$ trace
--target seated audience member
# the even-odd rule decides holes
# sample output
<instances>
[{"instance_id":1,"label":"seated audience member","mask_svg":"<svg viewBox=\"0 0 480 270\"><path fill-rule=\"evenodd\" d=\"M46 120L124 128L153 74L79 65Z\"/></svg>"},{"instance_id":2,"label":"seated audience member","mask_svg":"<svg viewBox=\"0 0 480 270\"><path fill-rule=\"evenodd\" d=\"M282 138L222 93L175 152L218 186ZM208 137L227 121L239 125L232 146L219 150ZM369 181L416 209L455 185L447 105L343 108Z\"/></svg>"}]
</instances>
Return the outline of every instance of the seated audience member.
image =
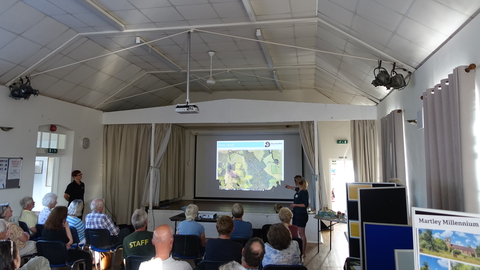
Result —
<instances>
[{"instance_id":1,"label":"seated audience member","mask_svg":"<svg viewBox=\"0 0 480 270\"><path fill-rule=\"evenodd\" d=\"M148 261L141 263L139 270L155 270L159 269L166 270L192 270L192 268L188 262L182 261L178 261L172 258L170 254L173 247L173 240L174 242L173 233L171 227L167 225L161 225L155 229L152 241L155 248L155 257Z\"/></svg>"},{"instance_id":2,"label":"seated audience member","mask_svg":"<svg viewBox=\"0 0 480 270\"><path fill-rule=\"evenodd\" d=\"M183 235L196 235L200 237L201 242L202 246L205 246L206 244L205 230L203 226L194 220L197 218L198 214L198 206L194 204L189 204L191 205L188 205L185 211L186 220L183 221L179 223L177 229L177 233Z\"/></svg>"},{"instance_id":3,"label":"seated audience member","mask_svg":"<svg viewBox=\"0 0 480 270\"><path fill-rule=\"evenodd\" d=\"M82 220L77 217L82 215L83 207L83 201L80 199L76 199L72 201L68 207L68 213L67 220L69 224L70 227L74 227L76 230L79 238L80 244L84 244L85 242L85 227L82 221Z\"/></svg>"},{"instance_id":4,"label":"seated audience member","mask_svg":"<svg viewBox=\"0 0 480 270\"><path fill-rule=\"evenodd\" d=\"M242 251L242 266L247 269L259 269L265 254L265 247L264 243L262 239L257 237L254 237L249 240L245 245Z\"/></svg>"},{"instance_id":5,"label":"seated audience member","mask_svg":"<svg viewBox=\"0 0 480 270\"><path fill-rule=\"evenodd\" d=\"M7 229L7 225L5 221L6 220L0 219L0 240L6 240L10 237L10 233Z\"/></svg>"},{"instance_id":6,"label":"seated audience member","mask_svg":"<svg viewBox=\"0 0 480 270\"><path fill-rule=\"evenodd\" d=\"M232 261L230 262L229 262L220 266L218 269L221 270L245 270L246 268L237 262L236 261Z\"/></svg>"},{"instance_id":7,"label":"seated audience member","mask_svg":"<svg viewBox=\"0 0 480 270\"><path fill-rule=\"evenodd\" d=\"M155 256L155 248L151 242L153 236L153 232L147 231L148 217L146 212L142 209L136 209L131 217L131 221L135 231L124 238L123 243L123 257L124 259L131 255L150 256L152 257Z\"/></svg>"},{"instance_id":8,"label":"seated audience member","mask_svg":"<svg viewBox=\"0 0 480 270\"><path fill-rule=\"evenodd\" d=\"M52 209L56 206L58 197L56 194L52 193L48 193L46 194L45 194L42 200L42 204L44 207L40 213L39 212L38 220L38 224L39 224L43 225L47 219Z\"/></svg>"},{"instance_id":9,"label":"seated audience member","mask_svg":"<svg viewBox=\"0 0 480 270\"><path fill-rule=\"evenodd\" d=\"M234 223L230 216L222 216L217 219L216 227L219 234L219 238L215 239L209 239L206 246L205 257L206 260L219 261L230 261L234 260L241 264L242 252L242 248L243 248L241 244L230 239L230 236L234 229Z\"/></svg>"},{"instance_id":10,"label":"seated audience member","mask_svg":"<svg viewBox=\"0 0 480 270\"><path fill-rule=\"evenodd\" d=\"M278 215L280 220L290 231L293 239L294 238L299 238L298 229L298 227L294 225L291 224L291 222L293 215L292 211L288 208L287 207L283 207L279 210Z\"/></svg>"},{"instance_id":11,"label":"seated audience member","mask_svg":"<svg viewBox=\"0 0 480 270\"><path fill-rule=\"evenodd\" d=\"M30 231L30 234L34 234L37 232L36 229L36 225L38 222L38 216L30 210L34 209L35 203L32 197L25 197L19 201L22 208L21 214L18 220L26 223Z\"/></svg>"},{"instance_id":12,"label":"seated audience member","mask_svg":"<svg viewBox=\"0 0 480 270\"><path fill-rule=\"evenodd\" d=\"M92 212L86 215L85 220L85 225L86 229L107 229L112 237L112 242L115 246L122 245L124 237L128 235L130 232L128 228L125 228L121 230L116 226L110 217L105 214L103 214L105 203L103 199L99 199L97 198L92 201L90 205Z\"/></svg>"},{"instance_id":13,"label":"seated audience member","mask_svg":"<svg viewBox=\"0 0 480 270\"><path fill-rule=\"evenodd\" d=\"M239 203L235 203L232 208L232 214L234 221L234 230L231 235L231 239L247 238L251 238L253 234L252 225L251 223L247 221L243 221L242 218L244 214L243 206Z\"/></svg>"},{"instance_id":14,"label":"seated audience member","mask_svg":"<svg viewBox=\"0 0 480 270\"><path fill-rule=\"evenodd\" d=\"M19 252L16 246L14 241L6 241L9 236L6 224L4 220L0 218L0 245L7 245L5 251L3 248L5 247L0 246L0 269L2 270L7 269L11 269L12 264L11 264L14 258L20 258ZM40 256L36 256L29 259L28 262L21 267L20 270L50 270L49 261L44 257ZM8 247L8 245L13 245L13 249L12 246ZM6 250L8 253L5 253Z\"/></svg>"},{"instance_id":15,"label":"seated audience member","mask_svg":"<svg viewBox=\"0 0 480 270\"><path fill-rule=\"evenodd\" d=\"M28 255L33 254L37 252L36 247L36 242L32 241L29 241L30 237L29 233L25 232L16 224L8 221L13 215L13 211L8 204L5 204L0 207L0 218L4 220L7 226L7 230L10 235L9 238L14 241L16 245L19 250L20 256Z\"/></svg>"},{"instance_id":16,"label":"seated audience member","mask_svg":"<svg viewBox=\"0 0 480 270\"><path fill-rule=\"evenodd\" d=\"M268 241L265 245L265 254L261 265L265 266L270 264L277 265L296 265L301 263L300 253L300 249L297 241L292 241L291 233L284 224L280 223L271 226L267 234Z\"/></svg>"},{"instance_id":17,"label":"seated audience member","mask_svg":"<svg viewBox=\"0 0 480 270\"><path fill-rule=\"evenodd\" d=\"M74 261L80 259L85 259L86 270L92 270L92 260L90 254L86 251L74 249L70 249L70 245L73 243L73 239L71 233L68 221L66 221L68 211L67 207L63 206L56 206L51 212L49 216L44 225L44 228L42 232L42 240L53 241L59 241L65 243L65 248L68 250L68 254L71 261Z\"/></svg>"}]
</instances>

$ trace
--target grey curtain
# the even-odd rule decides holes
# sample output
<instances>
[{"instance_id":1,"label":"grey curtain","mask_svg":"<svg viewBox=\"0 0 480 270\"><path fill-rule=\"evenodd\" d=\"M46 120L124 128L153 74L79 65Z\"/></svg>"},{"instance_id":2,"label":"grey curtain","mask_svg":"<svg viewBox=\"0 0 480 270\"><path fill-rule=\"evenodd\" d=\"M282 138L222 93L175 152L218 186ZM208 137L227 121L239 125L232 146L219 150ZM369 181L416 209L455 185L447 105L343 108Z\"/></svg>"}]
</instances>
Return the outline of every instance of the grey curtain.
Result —
<instances>
[{"instance_id":1,"label":"grey curtain","mask_svg":"<svg viewBox=\"0 0 480 270\"><path fill-rule=\"evenodd\" d=\"M129 224L133 210L141 206L144 179L149 167L149 143L151 135L151 125L108 125L104 126L103 145L103 191L107 213L111 216L113 220L119 224Z\"/></svg>"},{"instance_id":2,"label":"grey curtain","mask_svg":"<svg viewBox=\"0 0 480 270\"><path fill-rule=\"evenodd\" d=\"M185 184L185 159L186 155L185 138L185 128L176 125L172 125L170 139L162 162L160 166L160 180L159 199L156 201L170 200L176 198L181 198L185 193L184 182Z\"/></svg>"},{"instance_id":3,"label":"grey curtain","mask_svg":"<svg viewBox=\"0 0 480 270\"><path fill-rule=\"evenodd\" d=\"M172 124L155 124L154 141L154 145L153 150L155 154L154 163L153 167L151 167L146 176L144 182L143 201L143 205L149 205L150 192L152 192L153 198L153 204L154 206L158 205L159 199L160 173L160 165L163 159L165 151L166 151L170 137ZM153 183L154 184L150 185L151 176L149 175L153 174ZM152 190L150 189L152 186Z\"/></svg>"},{"instance_id":4,"label":"grey curtain","mask_svg":"<svg viewBox=\"0 0 480 270\"><path fill-rule=\"evenodd\" d=\"M475 141L474 135L479 131L474 126L474 111L479 109L475 103L475 77L474 72L466 73L463 66L458 68L439 84L423 93L424 127L427 192L427 206L431 208L458 211L465 211L465 195L464 182L473 183L477 181L475 162L478 158L472 145ZM479 199L474 189L471 197Z\"/></svg>"},{"instance_id":5,"label":"grey curtain","mask_svg":"<svg viewBox=\"0 0 480 270\"><path fill-rule=\"evenodd\" d=\"M321 153L320 146L318 155L317 162L319 170L318 175L315 171L315 126L313 121L304 121L300 123L299 128L302 147L304 151L306 157L311 169L314 173L312 178L314 182L315 186L314 191L315 199L318 193L319 199L311 202L314 209L321 209L325 207L331 207L331 205L329 206L328 193L326 186L322 163Z\"/></svg>"},{"instance_id":6,"label":"grey curtain","mask_svg":"<svg viewBox=\"0 0 480 270\"><path fill-rule=\"evenodd\" d=\"M352 149L354 172L356 182L378 182L378 148L377 144L378 138L377 124L375 120L351 120L351 129Z\"/></svg>"},{"instance_id":7,"label":"grey curtain","mask_svg":"<svg viewBox=\"0 0 480 270\"><path fill-rule=\"evenodd\" d=\"M382 177L381 181L386 182L391 178L400 178L405 185L406 183L405 153L404 132L404 123L402 110L394 110L381 119L381 150L382 156L381 160L382 166Z\"/></svg>"}]
</instances>

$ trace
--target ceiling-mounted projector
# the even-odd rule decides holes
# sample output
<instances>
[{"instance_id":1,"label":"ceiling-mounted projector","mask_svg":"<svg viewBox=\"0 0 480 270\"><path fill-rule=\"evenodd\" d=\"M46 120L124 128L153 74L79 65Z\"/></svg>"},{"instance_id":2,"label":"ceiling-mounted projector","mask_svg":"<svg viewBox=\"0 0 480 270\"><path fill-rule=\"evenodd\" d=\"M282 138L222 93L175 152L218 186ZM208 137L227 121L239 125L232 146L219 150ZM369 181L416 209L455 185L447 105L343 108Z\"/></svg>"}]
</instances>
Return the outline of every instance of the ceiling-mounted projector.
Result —
<instances>
[{"instance_id":1,"label":"ceiling-mounted projector","mask_svg":"<svg viewBox=\"0 0 480 270\"><path fill-rule=\"evenodd\" d=\"M199 113L199 109L197 105L193 104L188 104L188 103L186 104L177 104L175 110L177 113L186 114L195 113Z\"/></svg>"}]
</instances>

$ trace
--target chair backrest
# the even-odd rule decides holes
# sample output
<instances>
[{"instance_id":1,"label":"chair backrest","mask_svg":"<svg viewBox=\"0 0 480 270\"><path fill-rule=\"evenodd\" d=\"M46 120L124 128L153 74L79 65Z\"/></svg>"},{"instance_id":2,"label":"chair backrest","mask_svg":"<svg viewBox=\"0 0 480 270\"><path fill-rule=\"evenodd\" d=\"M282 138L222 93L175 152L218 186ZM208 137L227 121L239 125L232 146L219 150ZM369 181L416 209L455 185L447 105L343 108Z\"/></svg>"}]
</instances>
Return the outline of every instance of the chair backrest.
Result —
<instances>
[{"instance_id":1,"label":"chair backrest","mask_svg":"<svg viewBox=\"0 0 480 270\"><path fill-rule=\"evenodd\" d=\"M245 244L251 239L249 238L242 238L232 239L231 237L231 240L239 243L243 246L245 246Z\"/></svg>"},{"instance_id":2,"label":"chair backrest","mask_svg":"<svg viewBox=\"0 0 480 270\"><path fill-rule=\"evenodd\" d=\"M303 265L268 265L264 267L263 266L263 270L299 270L309 270Z\"/></svg>"},{"instance_id":3,"label":"chair backrest","mask_svg":"<svg viewBox=\"0 0 480 270\"><path fill-rule=\"evenodd\" d=\"M67 250L64 243L60 241L52 241L40 240L36 242L37 251L38 255L45 257L49 261L50 265L68 265L69 259Z\"/></svg>"},{"instance_id":4,"label":"chair backrest","mask_svg":"<svg viewBox=\"0 0 480 270\"><path fill-rule=\"evenodd\" d=\"M42 224L36 224L36 227L35 225L37 232L37 233L40 237L41 236L44 228L44 225Z\"/></svg>"},{"instance_id":5,"label":"chair backrest","mask_svg":"<svg viewBox=\"0 0 480 270\"><path fill-rule=\"evenodd\" d=\"M197 265L196 269L199 270L218 270L221 265L228 263L228 261L215 261L207 260L203 260Z\"/></svg>"},{"instance_id":6,"label":"chair backrest","mask_svg":"<svg viewBox=\"0 0 480 270\"><path fill-rule=\"evenodd\" d=\"M173 247L172 252L174 256L180 258L184 259L188 259L199 258L203 256L203 249L202 249L200 237L196 235L183 235L175 234L174 237Z\"/></svg>"},{"instance_id":7,"label":"chair backrest","mask_svg":"<svg viewBox=\"0 0 480 270\"><path fill-rule=\"evenodd\" d=\"M73 244L77 244L77 246L80 242L79 238L78 233L75 227L69 227L72 235Z\"/></svg>"},{"instance_id":8,"label":"chair backrest","mask_svg":"<svg viewBox=\"0 0 480 270\"><path fill-rule=\"evenodd\" d=\"M112 243L110 233L107 229L86 229L85 232L86 244L91 246L90 247L93 249L110 250L112 247Z\"/></svg>"},{"instance_id":9,"label":"chair backrest","mask_svg":"<svg viewBox=\"0 0 480 270\"><path fill-rule=\"evenodd\" d=\"M302 251L303 247L303 240L300 238L292 238L293 241L297 241L298 243L298 245L300 250L300 254L302 257L303 253Z\"/></svg>"},{"instance_id":10,"label":"chair backrest","mask_svg":"<svg viewBox=\"0 0 480 270\"><path fill-rule=\"evenodd\" d=\"M268 240L267 235L271 225L273 224L266 224L262 226L262 238L265 244L266 242L267 244Z\"/></svg>"},{"instance_id":11,"label":"chair backrest","mask_svg":"<svg viewBox=\"0 0 480 270\"><path fill-rule=\"evenodd\" d=\"M19 220L18 222L19 226L23 229L23 231L28 233L29 235L30 233L30 231L27 224L24 222Z\"/></svg>"},{"instance_id":12,"label":"chair backrest","mask_svg":"<svg viewBox=\"0 0 480 270\"><path fill-rule=\"evenodd\" d=\"M131 255L126 258L126 270L138 270L140 265L142 262L150 260L153 257L151 256L143 256L135 255Z\"/></svg>"}]
</instances>

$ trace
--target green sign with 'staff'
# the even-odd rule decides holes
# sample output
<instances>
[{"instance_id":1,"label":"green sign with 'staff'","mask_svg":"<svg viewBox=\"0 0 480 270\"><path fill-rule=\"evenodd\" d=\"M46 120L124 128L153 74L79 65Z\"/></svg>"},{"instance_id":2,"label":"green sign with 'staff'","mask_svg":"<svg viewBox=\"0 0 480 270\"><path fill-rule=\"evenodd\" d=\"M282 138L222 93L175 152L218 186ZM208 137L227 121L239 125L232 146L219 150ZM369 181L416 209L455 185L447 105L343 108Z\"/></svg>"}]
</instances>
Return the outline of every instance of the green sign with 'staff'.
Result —
<instances>
[{"instance_id":1,"label":"green sign with 'staff'","mask_svg":"<svg viewBox=\"0 0 480 270\"><path fill-rule=\"evenodd\" d=\"M47 148L47 153L58 153L58 149L53 149L49 148L48 150Z\"/></svg>"},{"instance_id":2,"label":"green sign with 'staff'","mask_svg":"<svg viewBox=\"0 0 480 270\"><path fill-rule=\"evenodd\" d=\"M348 140L337 140L337 144L348 144Z\"/></svg>"}]
</instances>

